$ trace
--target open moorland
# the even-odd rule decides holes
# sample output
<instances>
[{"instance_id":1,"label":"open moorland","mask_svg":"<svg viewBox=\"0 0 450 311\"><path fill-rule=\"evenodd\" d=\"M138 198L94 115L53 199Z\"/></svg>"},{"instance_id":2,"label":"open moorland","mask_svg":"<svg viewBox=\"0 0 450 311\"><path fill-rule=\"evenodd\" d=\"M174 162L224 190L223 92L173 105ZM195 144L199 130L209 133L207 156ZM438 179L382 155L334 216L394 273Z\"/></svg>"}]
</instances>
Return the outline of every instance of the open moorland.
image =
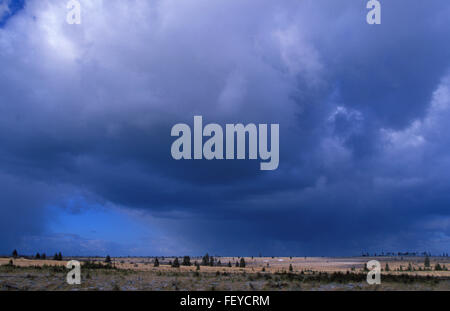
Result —
<instances>
[{"instance_id":1,"label":"open moorland","mask_svg":"<svg viewBox=\"0 0 450 311\"><path fill-rule=\"evenodd\" d=\"M62 260L48 260L25 258L0 258L0 290L212 290L450 290L450 257L429 257L428 261L423 257L402 257L398 256L386 257L349 257L343 258L311 257L209 257L158 257L156 265L154 257L103 258L99 257L73 257ZM365 265L371 259L379 260L382 268L381 285L370 285L366 282L367 272ZM71 259L81 261L81 285L70 285L65 281L68 270L65 265Z\"/></svg>"}]
</instances>

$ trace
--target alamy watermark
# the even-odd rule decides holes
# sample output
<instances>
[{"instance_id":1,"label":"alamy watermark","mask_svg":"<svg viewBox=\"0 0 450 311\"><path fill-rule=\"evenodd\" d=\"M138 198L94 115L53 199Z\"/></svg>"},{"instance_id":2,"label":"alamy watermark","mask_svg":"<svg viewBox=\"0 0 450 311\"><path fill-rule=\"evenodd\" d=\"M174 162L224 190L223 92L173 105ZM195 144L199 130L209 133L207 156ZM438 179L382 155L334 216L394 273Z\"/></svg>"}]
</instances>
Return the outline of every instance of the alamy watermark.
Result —
<instances>
[{"instance_id":1,"label":"alamy watermark","mask_svg":"<svg viewBox=\"0 0 450 311\"><path fill-rule=\"evenodd\" d=\"M379 261L375 260L370 260L367 264L366 266L369 271L367 275L367 283L370 285L377 285L381 284L381 265Z\"/></svg>"},{"instance_id":2,"label":"alamy watermark","mask_svg":"<svg viewBox=\"0 0 450 311\"><path fill-rule=\"evenodd\" d=\"M66 277L67 283L70 285L80 285L81 283L81 265L79 261L75 260L70 260L72 261L67 262L66 267L68 269L70 269Z\"/></svg>"},{"instance_id":3,"label":"alamy watermark","mask_svg":"<svg viewBox=\"0 0 450 311\"><path fill-rule=\"evenodd\" d=\"M381 3L377 0L369 0L366 6L366 8L370 10L367 15L366 18L367 23L371 25L376 24L381 24Z\"/></svg>"},{"instance_id":4,"label":"alamy watermark","mask_svg":"<svg viewBox=\"0 0 450 311\"><path fill-rule=\"evenodd\" d=\"M240 124L225 124L225 151L224 148L224 131L221 125L213 123L208 124L203 128L203 120L202 116L194 116L194 122L193 137L191 131L191 127L186 124L180 123L173 126L171 132L171 136L178 137L173 143L171 149L171 155L176 160L189 160L194 159L221 160L246 159L247 152L246 148L247 134L248 136L248 159L260 159L264 161L260 163L260 170L274 170L278 168L279 162L279 124L270 124L270 151L268 141L268 124L262 124L256 125L252 123L246 125ZM209 138L203 143L203 137ZM193 139L193 149L192 146L192 140Z\"/></svg>"},{"instance_id":5,"label":"alamy watermark","mask_svg":"<svg viewBox=\"0 0 450 311\"><path fill-rule=\"evenodd\" d=\"M366 8L370 10L366 16L366 20L368 24L372 25L377 24L377 25L381 24L381 5L380 1L376 0L369 0L367 3ZM66 20L68 24L81 24L81 3L77 0L69 0L66 5L66 8L69 10L66 16Z\"/></svg>"},{"instance_id":6,"label":"alamy watermark","mask_svg":"<svg viewBox=\"0 0 450 311\"><path fill-rule=\"evenodd\" d=\"M66 7L69 11L66 16L66 20L68 24L81 24L81 5L79 1L75 0L69 0L66 5Z\"/></svg>"}]
</instances>

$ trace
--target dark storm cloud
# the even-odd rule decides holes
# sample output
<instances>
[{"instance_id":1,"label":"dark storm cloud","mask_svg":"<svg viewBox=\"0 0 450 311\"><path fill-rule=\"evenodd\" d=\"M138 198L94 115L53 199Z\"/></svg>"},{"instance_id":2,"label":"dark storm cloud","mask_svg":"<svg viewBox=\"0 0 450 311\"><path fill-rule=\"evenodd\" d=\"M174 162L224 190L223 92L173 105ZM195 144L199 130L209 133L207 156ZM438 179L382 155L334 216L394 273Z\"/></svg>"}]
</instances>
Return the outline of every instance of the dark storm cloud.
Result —
<instances>
[{"instance_id":1,"label":"dark storm cloud","mask_svg":"<svg viewBox=\"0 0 450 311\"><path fill-rule=\"evenodd\" d=\"M0 31L0 146L1 185L9 185L9 179L22 180L25 187L0 195L2 220L12 226L34 220L28 231L18 227L0 247L4 253L25 236L34 236L31 243L40 244L39 235L43 235L50 216L45 213L45 206L62 202L80 193L95 202L142 210L159 219L167 231L190 240L194 250L233 254L237 252L299 254L355 254L362 250L410 248L440 251L449 247L448 174L450 168L447 160L449 88L450 48L449 5L444 1L403 1L383 3L382 25L370 26L365 23L365 2L347 1L285 1L281 3L254 1L136 1L131 3L83 1L83 23L75 27L64 23L65 7L57 1L32 1ZM194 115L202 115L205 123L280 123L280 165L277 171L260 172L259 161L174 161L170 155L170 129L177 122L192 124Z\"/></svg>"},{"instance_id":2,"label":"dark storm cloud","mask_svg":"<svg viewBox=\"0 0 450 311\"><path fill-rule=\"evenodd\" d=\"M2 252L11 250L24 242L22 236L39 235L45 233L46 229L45 225L52 217L45 208L47 204L55 203L62 199L60 195L64 193L62 187L50 187L44 182L39 182L26 178L18 177L2 173L0 176L1 189L0 194L1 210L0 225L2 237L1 242L1 250Z\"/></svg>"}]
</instances>

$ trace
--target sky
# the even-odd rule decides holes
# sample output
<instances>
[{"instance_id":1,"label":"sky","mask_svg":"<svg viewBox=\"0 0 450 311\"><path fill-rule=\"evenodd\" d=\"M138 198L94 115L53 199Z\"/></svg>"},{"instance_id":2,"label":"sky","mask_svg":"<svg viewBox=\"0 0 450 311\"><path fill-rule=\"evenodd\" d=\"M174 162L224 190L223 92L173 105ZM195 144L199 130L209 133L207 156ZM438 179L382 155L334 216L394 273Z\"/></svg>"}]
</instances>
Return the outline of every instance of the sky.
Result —
<instances>
[{"instance_id":1,"label":"sky","mask_svg":"<svg viewBox=\"0 0 450 311\"><path fill-rule=\"evenodd\" d=\"M381 1L381 25L368 25L366 1L348 0L214 0L81 0L81 25L66 23L66 0L0 0L0 254L10 254L14 248L23 254L62 252L68 255L155 256L209 254L239 256L349 256L369 252L426 251L438 254L450 251L450 2L445 0ZM280 124L280 160L278 170L260 171L259 160L174 160L171 155L171 127L179 122L193 125L193 117L201 114L205 123Z\"/></svg>"}]
</instances>

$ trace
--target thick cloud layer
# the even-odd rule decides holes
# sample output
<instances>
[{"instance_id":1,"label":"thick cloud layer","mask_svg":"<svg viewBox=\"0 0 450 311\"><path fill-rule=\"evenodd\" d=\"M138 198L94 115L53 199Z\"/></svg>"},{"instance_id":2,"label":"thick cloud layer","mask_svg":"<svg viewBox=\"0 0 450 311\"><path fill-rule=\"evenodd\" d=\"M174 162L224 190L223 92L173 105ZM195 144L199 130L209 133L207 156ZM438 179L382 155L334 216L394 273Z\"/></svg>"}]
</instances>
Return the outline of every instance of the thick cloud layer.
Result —
<instances>
[{"instance_id":1,"label":"thick cloud layer","mask_svg":"<svg viewBox=\"0 0 450 311\"><path fill-rule=\"evenodd\" d=\"M67 11L64 1L28 1L23 9L8 19L0 30L0 186L0 233L7 238L0 243L0 252L8 252L16 245L25 245L31 250L48 242L55 247L66 245L66 238L45 240L52 218L48 206L65 207L73 197L83 197L86 204L80 206L78 212L95 204L118 207L150 217L149 227L157 223L159 235L153 238L174 246L170 248L154 247L155 252L177 252L235 254L273 253L299 255L357 254L361 251L398 250L423 250L442 252L450 247L449 147L448 120L450 116L450 4L443 0L382 2L382 25L368 25L365 20L366 10L364 1L214 1L200 0L120 1L82 0L82 25L68 25L65 20ZM277 171L261 172L258 161L174 161L170 155L170 127L181 122L192 124L194 115L202 115L205 123L280 123L280 165ZM75 235L67 252L80 253L83 238ZM126 246L113 246L110 240L102 243L104 252L113 249L126 255Z\"/></svg>"}]
</instances>

